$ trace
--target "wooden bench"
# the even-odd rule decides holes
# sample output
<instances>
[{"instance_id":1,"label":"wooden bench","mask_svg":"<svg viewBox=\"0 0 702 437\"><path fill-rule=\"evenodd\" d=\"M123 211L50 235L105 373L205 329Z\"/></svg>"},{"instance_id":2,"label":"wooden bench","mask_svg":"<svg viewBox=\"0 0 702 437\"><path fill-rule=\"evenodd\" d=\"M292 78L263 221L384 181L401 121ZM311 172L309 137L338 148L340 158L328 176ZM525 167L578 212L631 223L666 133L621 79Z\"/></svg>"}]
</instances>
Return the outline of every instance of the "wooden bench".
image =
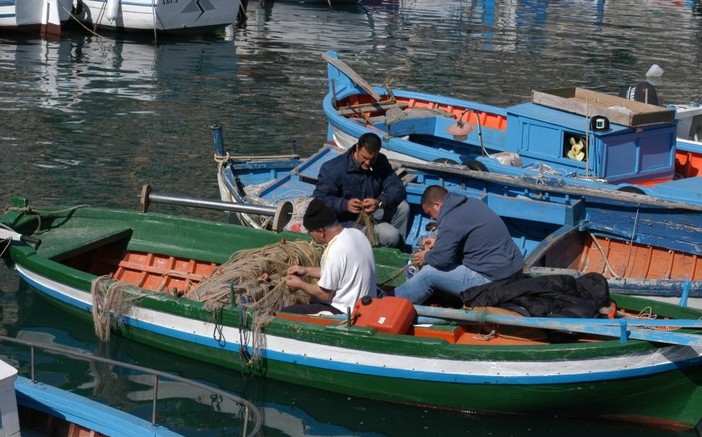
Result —
<instances>
[{"instance_id":1,"label":"wooden bench","mask_svg":"<svg viewBox=\"0 0 702 437\"><path fill-rule=\"evenodd\" d=\"M122 240L128 241L132 234L132 228L68 228L64 229L53 229L51 233L46 235L46 238L42 238L41 234L38 235L42 242L38 252L41 255L56 261L64 260L116 242Z\"/></svg>"}]
</instances>

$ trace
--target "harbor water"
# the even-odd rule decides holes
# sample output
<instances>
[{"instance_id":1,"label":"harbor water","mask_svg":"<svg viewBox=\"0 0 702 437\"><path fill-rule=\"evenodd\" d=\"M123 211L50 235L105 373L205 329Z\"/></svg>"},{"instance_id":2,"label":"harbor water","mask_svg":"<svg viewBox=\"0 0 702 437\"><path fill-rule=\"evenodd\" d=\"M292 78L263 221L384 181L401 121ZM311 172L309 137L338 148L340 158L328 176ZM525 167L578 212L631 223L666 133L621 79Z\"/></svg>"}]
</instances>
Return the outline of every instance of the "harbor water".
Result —
<instances>
[{"instance_id":1,"label":"harbor water","mask_svg":"<svg viewBox=\"0 0 702 437\"><path fill-rule=\"evenodd\" d=\"M701 102L702 94L702 4L692 0L375 0L329 7L326 1L249 1L246 25L232 31L205 36L99 35L75 28L64 32L59 42L44 41L27 35L0 34L0 202L8 206L12 195L26 196L35 207L48 204L105 206L138 209L141 186L150 183L154 192L217 200L218 196L210 126L221 123L228 151L244 154L297 153L305 157L318 149L328 134L320 102L327 90L324 51L333 50L365 80L393 87L454 96L503 107L529 100L532 91L575 86L613 94L643 79L652 63L664 69L663 80L657 87L660 104ZM249 399L264 412L264 436L300 436L630 436L698 435L694 432L678 433L621 423L562 418L545 411L539 416L493 416L470 412L441 411L354 398L273 381L265 381L158 351L116 336L101 345L89 325L74 321L42 300L11 271L0 264L0 334L12 336L30 336L206 382ZM227 408L216 399L171 385L161 393L174 399L165 415L170 426L188 435L226 435L235 431L209 413ZM119 403L138 403L143 396L130 380L68 363L53 369L50 376L68 387L100 388L100 395ZM151 210L224 220L220 212L154 204Z\"/></svg>"}]
</instances>

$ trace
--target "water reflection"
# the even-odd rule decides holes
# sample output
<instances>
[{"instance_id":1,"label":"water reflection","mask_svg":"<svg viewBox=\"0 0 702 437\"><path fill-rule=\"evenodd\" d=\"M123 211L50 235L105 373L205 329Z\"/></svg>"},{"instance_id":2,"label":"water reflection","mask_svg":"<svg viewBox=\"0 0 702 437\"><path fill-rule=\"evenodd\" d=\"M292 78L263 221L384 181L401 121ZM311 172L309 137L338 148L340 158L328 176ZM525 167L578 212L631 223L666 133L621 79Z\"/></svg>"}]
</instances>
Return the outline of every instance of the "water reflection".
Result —
<instances>
[{"instance_id":1,"label":"water reflection","mask_svg":"<svg viewBox=\"0 0 702 437\"><path fill-rule=\"evenodd\" d=\"M232 38L160 39L155 47L150 38L101 40L80 32L65 32L60 43L50 43L20 37L0 39L0 131L3 168L2 201L6 206L12 193L28 196L33 206L55 203L71 206L82 203L136 209L141 185L149 182L157 192L214 199L217 193L210 125L222 123L228 150L244 154L289 152L294 139L302 156L317 151L327 132L320 103L327 89L326 66L320 54L332 48L367 81L380 84L388 77L394 87L455 96L504 107L530 99L532 89L580 86L612 94L641 79L653 62L665 68L664 84L657 89L662 103L683 103L702 99L699 66L702 60L702 14L699 2L687 0L443 0L361 0L358 5L332 7L290 0L249 2L247 27L235 31ZM655 430L550 418L495 418L463 413L435 411L362 400L272 381L248 380L240 374L162 353L119 337L111 339L109 356L210 382L251 399L268 410L269 434L298 434L299 427L309 425L311 435L327 424L340 434L376 433L382 435L559 435L569 434L630 435L667 435ZM10 335L24 329L53 334L56 342L93 352L99 348L89 325L80 323L43 302L0 265L2 329ZM125 402L134 402L149 389L108 370L86 379L84 368L56 369L52 377L99 387L101 394L111 390ZM216 218L215 212L157 207L155 211ZM208 400L199 396L183 406L205 405ZM173 403L173 416L190 413Z\"/></svg>"},{"instance_id":2,"label":"water reflection","mask_svg":"<svg viewBox=\"0 0 702 437\"><path fill-rule=\"evenodd\" d=\"M102 94L144 102L172 98L172 89L167 82L185 77L193 81L204 80L204 76L226 80L231 80L237 76L238 66L234 43L225 41L177 41L165 42L155 46L145 41L99 38L68 33L60 43L37 40L4 41L0 50L0 69L13 72L5 83L14 88L13 92L6 92L0 95L0 105L17 110L28 110L37 107L72 113L86 113L89 109L81 105L93 98L91 94ZM35 87L24 87L28 78L33 78Z\"/></svg>"}]
</instances>

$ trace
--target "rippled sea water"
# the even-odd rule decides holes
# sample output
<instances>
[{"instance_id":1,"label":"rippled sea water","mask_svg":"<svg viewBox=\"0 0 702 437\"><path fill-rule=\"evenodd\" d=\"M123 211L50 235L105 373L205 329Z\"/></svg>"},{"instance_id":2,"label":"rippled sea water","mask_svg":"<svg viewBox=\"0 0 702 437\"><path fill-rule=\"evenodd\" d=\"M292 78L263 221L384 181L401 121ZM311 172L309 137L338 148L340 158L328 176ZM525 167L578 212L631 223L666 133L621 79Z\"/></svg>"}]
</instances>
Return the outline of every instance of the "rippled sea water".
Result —
<instances>
[{"instance_id":1,"label":"rippled sea water","mask_svg":"<svg viewBox=\"0 0 702 437\"><path fill-rule=\"evenodd\" d=\"M654 62L666 71L657 92L663 104L702 101L702 4L688 0L521 0L382 0L328 7L325 1L250 1L248 6L246 26L227 34L156 39L151 35L92 35L77 29L64 32L60 42L47 42L27 36L0 34L0 152L2 167L0 198L6 205L15 193L28 197L33 205L55 203L137 208L141 186L149 182L157 192L216 199L217 191L210 126L221 122L228 149L242 153L288 153L295 141L298 154L309 155L320 147L327 135L320 102L327 89L323 51L333 50L368 81L406 89L457 96L494 105L510 105L530 99L531 90L578 86L613 94L642 79ZM594 435L669 435L657 430L626 425L564 420L545 415L537 418L508 418L436 411L371 402L275 382L262 382L178 357L169 357L124 339L113 339L107 354L216 383L255 401L266 414L266 435ZM12 336L22 332L51 334L55 342L89 350L102 350L88 326L66 319L19 282L13 273L0 266L2 330ZM195 418L174 407L173 417L187 416L203 434L220 435L223 425L206 420L206 412ZM154 210L220 218L217 212L169 209L163 205Z\"/></svg>"}]
</instances>

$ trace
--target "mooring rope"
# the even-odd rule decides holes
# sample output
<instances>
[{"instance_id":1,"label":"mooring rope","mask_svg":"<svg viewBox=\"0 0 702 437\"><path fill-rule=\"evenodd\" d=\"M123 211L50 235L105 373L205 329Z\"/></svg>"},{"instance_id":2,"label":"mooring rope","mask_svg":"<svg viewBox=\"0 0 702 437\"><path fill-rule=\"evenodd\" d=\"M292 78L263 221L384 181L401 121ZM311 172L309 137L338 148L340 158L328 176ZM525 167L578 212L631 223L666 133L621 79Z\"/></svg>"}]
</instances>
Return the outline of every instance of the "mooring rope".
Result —
<instances>
[{"instance_id":1,"label":"mooring rope","mask_svg":"<svg viewBox=\"0 0 702 437\"><path fill-rule=\"evenodd\" d=\"M44 211L31 207L6 207L4 212L15 211L25 213L37 216L37 227L33 233L33 234L37 234L48 230L48 229L41 230L42 222L42 217L47 218L56 217L61 215L81 208L85 208L91 206L86 204L83 204L59 210Z\"/></svg>"},{"instance_id":2,"label":"mooring rope","mask_svg":"<svg viewBox=\"0 0 702 437\"><path fill-rule=\"evenodd\" d=\"M110 338L110 323L111 315L119 323L121 317L129 311L134 301L138 300L142 296L134 295L125 291L132 286L125 283L117 281L113 281L110 276L99 276L91 282L92 310L95 333L100 340L104 342L108 342Z\"/></svg>"}]
</instances>

